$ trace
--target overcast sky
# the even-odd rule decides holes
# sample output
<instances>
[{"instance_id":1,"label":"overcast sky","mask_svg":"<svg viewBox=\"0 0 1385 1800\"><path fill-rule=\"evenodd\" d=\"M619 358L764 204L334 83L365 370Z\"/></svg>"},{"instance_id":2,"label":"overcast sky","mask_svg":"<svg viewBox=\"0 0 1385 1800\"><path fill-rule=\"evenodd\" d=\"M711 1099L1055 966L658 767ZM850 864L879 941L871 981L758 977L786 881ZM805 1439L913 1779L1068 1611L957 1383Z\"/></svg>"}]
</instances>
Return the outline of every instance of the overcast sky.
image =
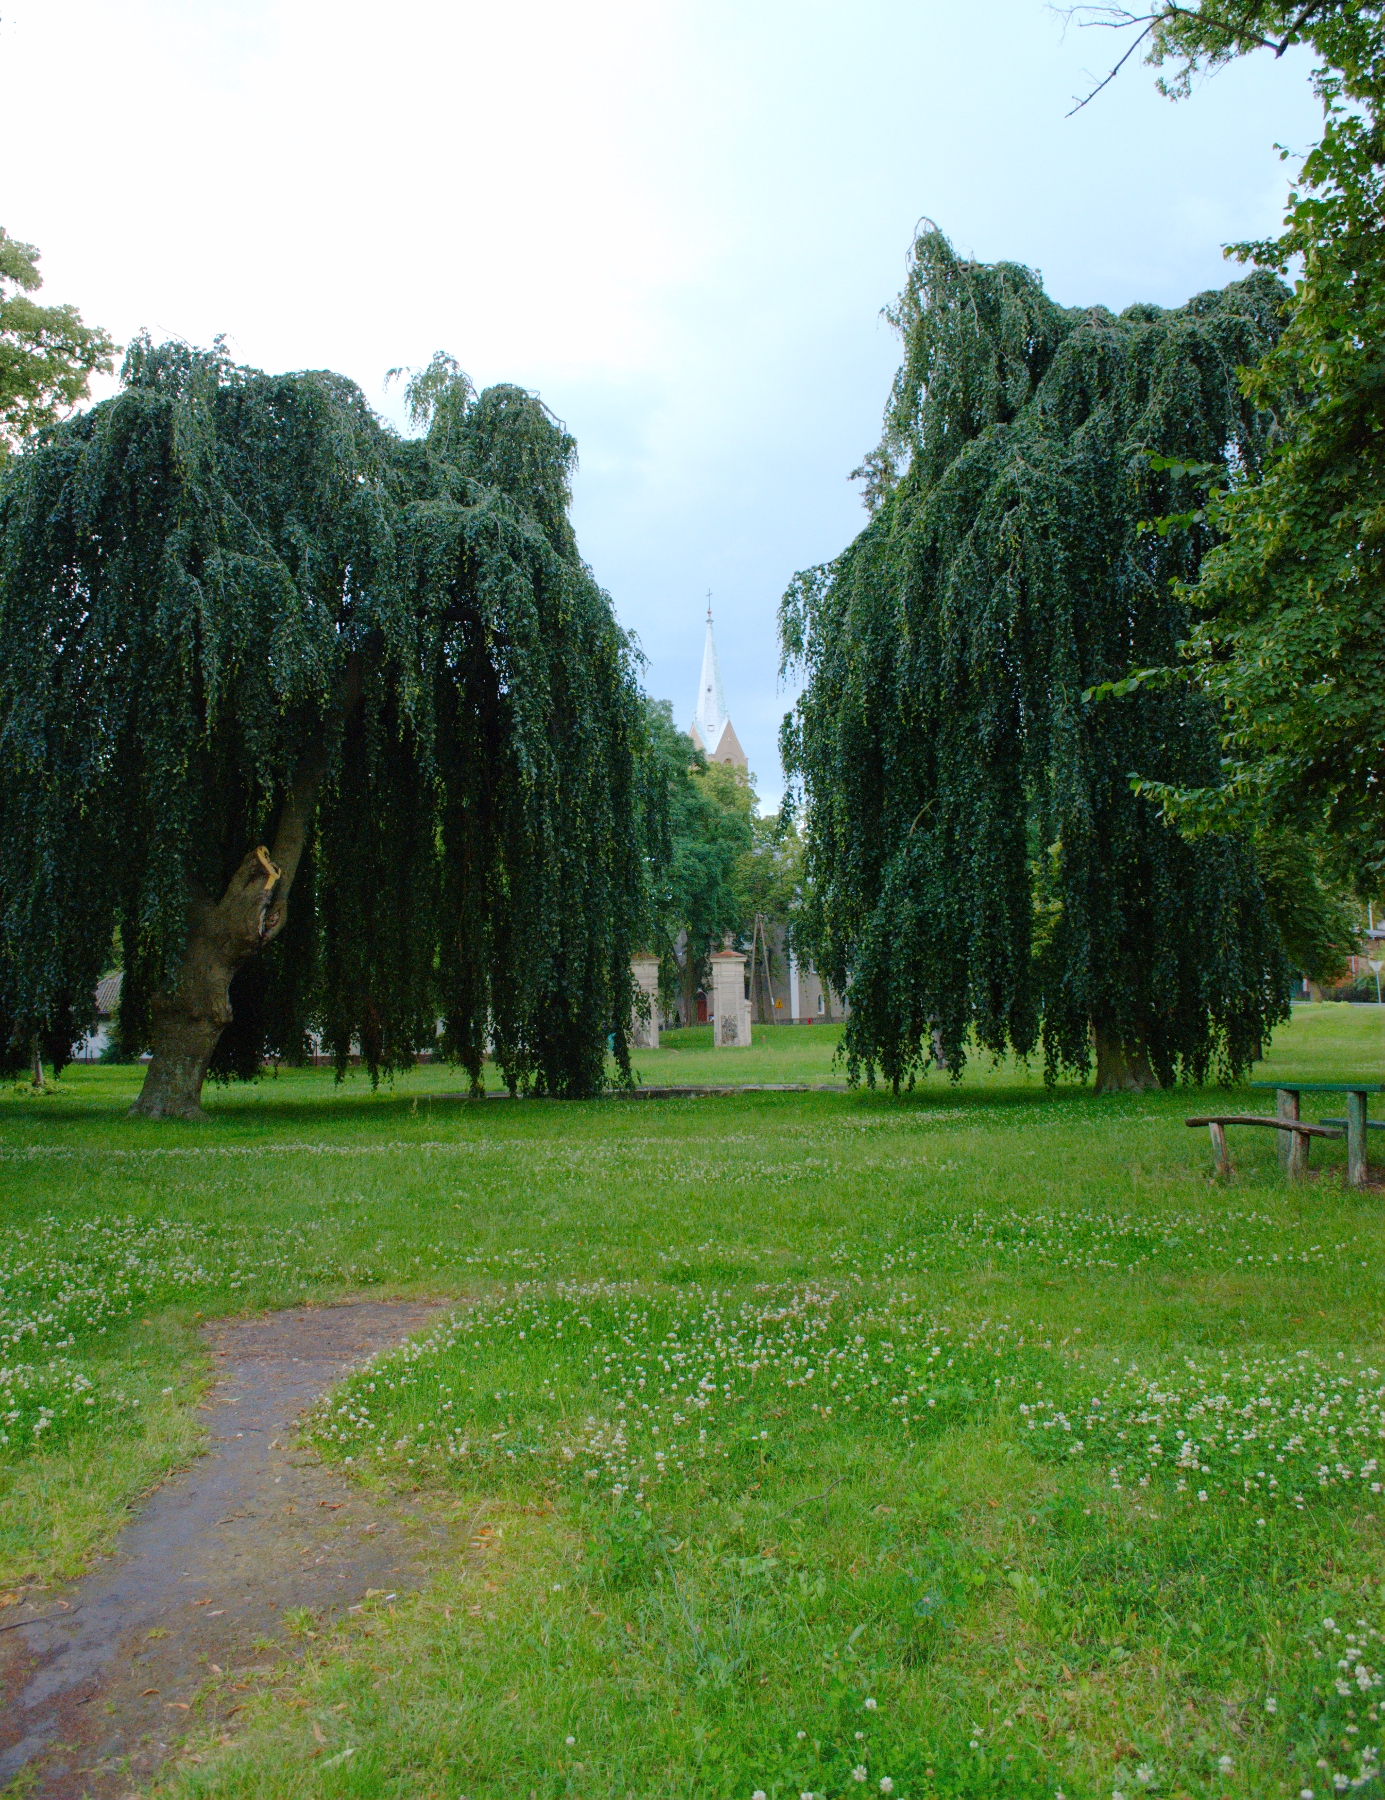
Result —
<instances>
[{"instance_id":1,"label":"overcast sky","mask_svg":"<svg viewBox=\"0 0 1385 1800\"><path fill-rule=\"evenodd\" d=\"M1223 72L1178 106L1161 99L1138 63L1077 118L1063 116L1116 48L1109 34L1073 29L1040 0L735 0L509 0L500 5L458 0L5 0L0 35L6 142L0 173L0 225L43 250L44 300L74 302L124 342L140 327L202 343L225 331L238 359L271 369L326 365L348 373L396 421L399 398L381 391L384 370L450 350L480 385L506 379L536 389L576 435L581 453L574 514L582 550L647 655L646 686L691 720L710 588L729 710L767 803L779 796L776 604L792 572L835 555L865 521L847 473L876 440L897 346L879 311L898 292L915 221L931 216L964 251L1036 266L1061 303L1173 303L1233 277L1220 245L1276 228L1287 183L1276 142L1299 153L1318 133L1304 60L1261 58Z\"/></svg>"}]
</instances>

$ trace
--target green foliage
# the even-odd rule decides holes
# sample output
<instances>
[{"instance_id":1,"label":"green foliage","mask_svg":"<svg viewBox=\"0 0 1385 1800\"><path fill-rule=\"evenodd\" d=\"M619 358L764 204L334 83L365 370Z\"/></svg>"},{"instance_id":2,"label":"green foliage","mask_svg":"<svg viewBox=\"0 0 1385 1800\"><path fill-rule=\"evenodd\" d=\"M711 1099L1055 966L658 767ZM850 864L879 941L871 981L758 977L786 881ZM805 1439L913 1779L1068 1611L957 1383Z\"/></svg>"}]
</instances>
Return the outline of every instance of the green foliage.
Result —
<instances>
[{"instance_id":1,"label":"green foliage","mask_svg":"<svg viewBox=\"0 0 1385 1800\"><path fill-rule=\"evenodd\" d=\"M1236 247L1237 256L1283 272L1300 265L1290 323L1274 347L1243 379L1249 400L1278 419L1279 446L1261 468L1239 469L1216 510L1222 536L1185 598L1203 613L1188 644L1193 676L1224 715L1226 767L1209 785L1146 783L1146 790L1191 829L1244 817L1311 835L1326 829L1364 887L1378 881L1385 859L1385 37L1380 4L1328 4L1300 8L1254 4L1230 9L1168 9L1155 36L1152 60L1183 59L1171 91L1185 92L1191 71L1284 39L1308 44L1321 59L1313 80L1325 108L1325 135L1303 162L1279 239Z\"/></svg>"},{"instance_id":2,"label":"green foliage","mask_svg":"<svg viewBox=\"0 0 1385 1800\"><path fill-rule=\"evenodd\" d=\"M111 372L116 346L104 329L85 325L72 305L41 306L29 296L42 285L37 248L12 238L0 227L0 463L30 433L54 424L88 394L91 374Z\"/></svg>"},{"instance_id":3,"label":"green foliage","mask_svg":"<svg viewBox=\"0 0 1385 1800\"><path fill-rule=\"evenodd\" d=\"M1194 75L1215 70L1238 57L1263 49L1280 56L1293 47L1308 46L1332 69L1342 72L1355 86L1380 55L1385 8L1378 0L1227 0L1202 0L1191 6L1176 0L1161 0L1146 18L1151 42L1147 59L1154 66L1174 65L1172 74L1159 80L1160 90L1174 98L1190 94ZM1114 16L1116 9L1082 8Z\"/></svg>"},{"instance_id":4,"label":"green foliage","mask_svg":"<svg viewBox=\"0 0 1385 1800\"><path fill-rule=\"evenodd\" d=\"M1188 611L1169 581L1194 578L1212 534L1205 520L1142 534L1140 521L1190 507L1202 491L1187 464L1259 466L1272 422L1238 387L1237 368L1258 358L1279 334L1286 290L1263 272L1179 308L1061 309L1027 268L962 262L932 227L916 240L908 284L892 316L905 345L886 420L883 454L907 467L862 534L835 563L796 577L780 613L785 660L803 666L808 684L782 735L783 758L805 801L808 882L799 938L821 972L852 1001L845 1039L849 1066L900 1084L940 1053L959 1070L969 1038L989 1053L1043 1047L1046 1069L1088 1069L1092 1031L1151 1064L1161 1081L1239 1072L1286 1006L1283 960L1247 846L1225 834L1191 845L1163 825L1154 806L1129 792L1129 770L1188 785L1216 779L1215 712L1181 684L1148 683L1113 707L1084 705L1087 690L1135 667L1167 667L1188 630Z\"/></svg>"},{"instance_id":5,"label":"green foliage","mask_svg":"<svg viewBox=\"0 0 1385 1800\"><path fill-rule=\"evenodd\" d=\"M791 924L801 903L804 874L804 842L793 819L778 812L768 815L753 814L750 820L752 840L750 849L739 860L735 880L742 899L742 930L747 930L756 912L775 924Z\"/></svg>"},{"instance_id":6,"label":"green foliage","mask_svg":"<svg viewBox=\"0 0 1385 1800\"><path fill-rule=\"evenodd\" d=\"M742 930L746 908L739 876L753 845L753 795L742 773L724 765L709 765L705 756L674 723L670 702L648 702L645 709L651 761L666 809L668 840L650 872L655 949L662 961L662 983L669 992L681 985L685 1002L690 1005L709 952L720 945L725 935ZM681 962L675 954L675 943L684 932L686 946Z\"/></svg>"},{"instance_id":7,"label":"green foliage","mask_svg":"<svg viewBox=\"0 0 1385 1800\"><path fill-rule=\"evenodd\" d=\"M1255 837L1256 859L1267 907L1293 967L1310 980L1319 983L1335 980L1346 972L1349 957L1362 935L1365 923L1360 908L1344 888L1334 859L1295 832L1264 830Z\"/></svg>"},{"instance_id":8,"label":"green foliage","mask_svg":"<svg viewBox=\"0 0 1385 1800\"><path fill-rule=\"evenodd\" d=\"M332 758L284 933L232 987L236 1018L217 1051L224 1072L251 1072L267 1046L292 1058L316 1023L342 1068L356 1043L372 1073L406 1064L445 1020L443 1047L478 1079L488 1037L509 1084L569 1095L601 1088L608 1033L623 1067L632 993L628 959L643 924L644 725L631 648L577 551L566 512L575 445L535 397L507 385L476 395L455 366L427 392L428 437L403 443L379 422L354 384L326 371L277 376L233 365L226 355L140 339L128 353L120 395L63 424L13 462L0 494L0 1022L12 1046L40 1029L66 1053L118 925L126 958L119 1033L127 1048L147 1041L154 994L180 964L190 894L218 895L250 846L268 841L299 757L324 742ZM342 703L356 671L360 704Z\"/></svg>"}]
</instances>

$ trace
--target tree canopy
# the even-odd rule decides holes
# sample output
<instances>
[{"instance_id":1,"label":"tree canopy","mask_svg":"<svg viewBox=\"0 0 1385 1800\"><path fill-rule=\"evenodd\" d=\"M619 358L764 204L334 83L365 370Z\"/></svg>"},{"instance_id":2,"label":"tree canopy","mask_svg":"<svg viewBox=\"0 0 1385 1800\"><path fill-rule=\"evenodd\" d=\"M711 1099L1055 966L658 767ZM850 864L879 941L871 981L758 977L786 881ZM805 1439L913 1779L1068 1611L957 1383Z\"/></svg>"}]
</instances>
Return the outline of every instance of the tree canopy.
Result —
<instances>
[{"instance_id":1,"label":"tree canopy","mask_svg":"<svg viewBox=\"0 0 1385 1800\"><path fill-rule=\"evenodd\" d=\"M1304 160L1289 198L1284 233L1270 241L1233 246L1233 255L1283 273L1299 269L1288 326L1275 345L1241 376L1249 401L1276 421L1274 452L1260 464L1206 471L1212 490L1202 510L1221 536L1183 596L1197 620L1185 648L1185 671L1220 709L1226 765L1208 785L1193 788L1146 779L1145 790L1191 831L1236 823L1318 839L1362 889L1378 891L1385 866L1385 5L1363 0L1205 0L1199 6L1160 5L1144 16L1104 7L1079 9L1108 23L1140 25L1150 62L1174 70L1160 84L1175 97L1188 92L1193 73L1259 50L1305 45L1319 58L1312 79L1325 111L1324 136Z\"/></svg>"},{"instance_id":2,"label":"tree canopy","mask_svg":"<svg viewBox=\"0 0 1385 1800\"><path fill-rule=\"evenodd\" d=\"M54 423L88 395L91 375L112 371L116 346L104 329L85 325L73 305L42 306L31 297L42 284L37 247L14 239L0 227L0 461L4 460L27 434Z\"/></svg>"},{"instance_id":3,"label":"tree canopy","mask_svg":"<svg viewBox=\"0 0 1385 1800\"><path fill-rule=\"evenodd\" d=\"M1286 1008L1287 972L1249 848L1231 834L1186 843L1127 782L1132 767L1180 784L1214 780L1219 760L1214 710L1186 688L1141 690L1114 708L1083 703L1092 685L1172 655L1190 619L1169 578L1194 579L1212 533L1196 519L1160 535L1139 526L1194 495L1194 480L1158 457L1258 468L1272 422L1241 390L1236 370L1259 359L1280 334L1286 292L1263 272L1176 308L1061 308L1025 267L967 263L930 227L915 241L908 283L892 315L905 347L880 450L866 468L871 523L836 562L795 578L780 613L785 660L802 665L808 683L782 734L783 757L804 802L809 876L799 941L851 1004L845 1040L850 1067L900 1083L939 1057L959 1071L969 1038L991 1053L1043 1051L1047 1070L1088 1068L1095 1039L1100 1086L1240 1071Z\"/></svg>"},{"instance_id":4,"label":"tree canopy","mask_svg":"<svg viewBox=\"0 0 1385 1800\"><path fill-rule=\"evenodd\" d=\"M60 1060L84 1023L115 926L125 951L120 1033L127 1047L153 1046L146 1110L195 1112L203 1071L250 1072L267 1046L295 1058L316 1026L341 1068L356 1048L374 1075L439 1045L478 1078L489 1048L511 1085L571 1096L602 1087L608 1036L624 1066L633 992L628 958L646 927L643 848L659 792L648 780L634 653L576 548L567 513L574 441L531 393L506 385L476 394L456 366L437 359L412 393L428 435L401 441L346 378L322 371L275 376L234 365L224 353L140 340L130 348L119 395L51 429L9 465L0 492L0 1035L14 1060L37 1033Z\"/></svg>"}]
</instances>

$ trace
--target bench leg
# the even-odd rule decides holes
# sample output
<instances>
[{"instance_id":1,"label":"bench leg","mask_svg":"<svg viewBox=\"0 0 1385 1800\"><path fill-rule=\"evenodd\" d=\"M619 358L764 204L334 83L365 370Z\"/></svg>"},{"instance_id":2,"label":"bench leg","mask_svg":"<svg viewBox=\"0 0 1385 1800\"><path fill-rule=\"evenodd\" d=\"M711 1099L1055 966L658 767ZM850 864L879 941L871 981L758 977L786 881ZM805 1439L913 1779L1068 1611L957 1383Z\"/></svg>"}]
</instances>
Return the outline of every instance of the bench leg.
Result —
<instances>
[{"instance_id":1,"label":"bench leg","mask_svg":"<svg viewBox=\"0 0 1385 1800\"><path fill-rule=\"evenodd\" d=\"M1366 1186L1367 1176L1366 1141L1367 1133L1367 1098L1365 1093L1358 1091L1347 1094L1348 1151L1347 1184L1358 1188Z\"/></svg>"},{"instance_id":2,"label":"bench leg","mask_svg":"<svg viewBox=\"0 0 1385 1800\"><path fill-rule=\"evenodd\" d=\"M1214 1153L1214 1173L1219 1177L1229 1177L1232 1172L1228 1154L1224 1128L1221 1124L1214 1121L1208 1124Z\"/></svg>"},{"instance_id":3,"label":"bench leg","mask_svg":"<svg viewBox=\"0 0 1385 1800\"><path fill-rule=\"evenodd\" d=\"M1302 1175L1306 1168L1295 1168L1294 1163L1298 1142L1297 1133L1279 1132L1278 1154L1281 1171L1289 1176ZM1298 1121L1300 1117L1300 1096L1297 1090L1277 1089L1277 1116L1282 1120Z\"/></svg>"},{"instance_id":4,"label":"bench leg","mask_svg":"<svg viewBox=\"0 0 1385 1800\"><path fill-rule=\"evenodd\" d=\"M1287 1174L1290 1179L1304 1179L1307 1175L1312 1137L1302 1131L1291 1133L1280 1133L1281 1139L1286 1138L1292 1139L1287 1165Z\"/></svg>"}]
</instances>

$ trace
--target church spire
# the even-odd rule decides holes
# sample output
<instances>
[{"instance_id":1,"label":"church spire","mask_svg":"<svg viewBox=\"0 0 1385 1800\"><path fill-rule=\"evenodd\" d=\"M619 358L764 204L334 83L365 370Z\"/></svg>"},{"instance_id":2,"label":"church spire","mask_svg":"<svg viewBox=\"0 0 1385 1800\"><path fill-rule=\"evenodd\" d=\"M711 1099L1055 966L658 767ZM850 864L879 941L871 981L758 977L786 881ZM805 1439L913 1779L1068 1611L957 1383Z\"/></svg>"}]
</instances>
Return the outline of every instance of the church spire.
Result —
<instances>
[{"instance_id":1,"label":"church spire","mask_svg":"<svg viewBox=\"0 0 1385 1800\"><path fill-rule=\"evenodd\" d=\"M706 630L701 677L691 734L695 743L704 750L711 761L729 763L746 768L746 759L729 719L714 635L709 591Z\"/></svg>"}]
</instances>

